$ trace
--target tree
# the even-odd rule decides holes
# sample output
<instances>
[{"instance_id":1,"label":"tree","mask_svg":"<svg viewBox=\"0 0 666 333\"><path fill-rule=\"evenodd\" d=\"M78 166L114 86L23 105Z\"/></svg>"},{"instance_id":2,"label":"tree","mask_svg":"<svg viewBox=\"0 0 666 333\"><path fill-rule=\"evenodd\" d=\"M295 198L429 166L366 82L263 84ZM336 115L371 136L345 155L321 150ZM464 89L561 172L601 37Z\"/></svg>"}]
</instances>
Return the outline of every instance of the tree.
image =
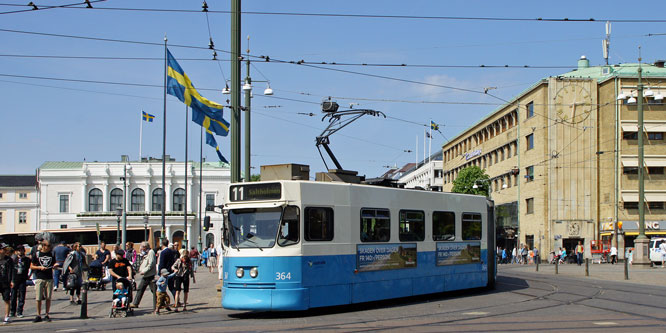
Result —
<instances>
[{"instance_id":1,"label":"tree","mask_svg":"<svg viewBox=\"0 0 666 333\"><path fill-rule=\"evenodd\" d=\"M253 182L259 181L261 180L261 176L257 174L253 174L255 175L251 175L250 181Z\"/></svg>"},{"instance_id":2,"label":"tree","mask_svg":"<svg viewBox=\"0 0 666 333\"><path fill-rule=\"evenodd\" d=\"M477 166L471 166L465 168L460 171L457 178L453 182L452 192L457 193L471 194L488 196L489 180L489 176L485 174L484 170ZM473 188L476 183L477 188Z\"/></svg>"}]
</instances>

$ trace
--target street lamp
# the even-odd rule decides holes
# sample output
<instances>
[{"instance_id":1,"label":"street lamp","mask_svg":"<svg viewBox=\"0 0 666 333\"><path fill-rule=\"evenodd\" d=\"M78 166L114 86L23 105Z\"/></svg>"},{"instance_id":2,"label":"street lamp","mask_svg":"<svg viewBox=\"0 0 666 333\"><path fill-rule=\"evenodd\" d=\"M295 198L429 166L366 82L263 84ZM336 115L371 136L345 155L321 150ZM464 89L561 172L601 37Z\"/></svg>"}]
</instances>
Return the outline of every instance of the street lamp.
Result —
<instances>
[{"instance_id":1,"label":"street lamp","mask_svg":"<svg viewBox=\"0 0 666 333\"><path fill-rule=\"evenodd\" d=\"M145 213L143 217L144 229L144 241L147 241L148 239L148 233L147 228L149 220L149 216L146 214Z\"/></svg>"},{"instance_id":2,"label":"street lamp","mask_svg":"<svg viewBox=\"0 0 666 333\"><path fill-rule=\"evenodd\" d=\"M116 241L117 245L120 239L120 218L122 217L123 213L123 208L119 207L117 208L116 208L117 226L117 227Z\"/></svg>"}]
</instances>

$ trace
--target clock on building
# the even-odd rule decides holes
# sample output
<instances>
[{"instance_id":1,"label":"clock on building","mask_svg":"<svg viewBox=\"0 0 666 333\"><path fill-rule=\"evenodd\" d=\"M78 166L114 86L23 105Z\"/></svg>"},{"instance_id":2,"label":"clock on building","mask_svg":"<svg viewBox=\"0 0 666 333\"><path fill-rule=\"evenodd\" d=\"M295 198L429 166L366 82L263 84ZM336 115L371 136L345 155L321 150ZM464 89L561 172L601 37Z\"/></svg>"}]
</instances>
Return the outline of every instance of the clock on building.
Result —
<instances>
[{"instance_id":1,"label":"clock on building","mask_svg":"<svg viewBox=\"0 0 666 333\"><path fill-rule=\"evenodd\" d=\"M593 102L591 94L583 85L583 83L572 82L564 85L557 93L553 99L556 115L561 121L572 124L577 124L587 119L592 111L593 107L592 102Z\"/></svg>"}]
</instances>

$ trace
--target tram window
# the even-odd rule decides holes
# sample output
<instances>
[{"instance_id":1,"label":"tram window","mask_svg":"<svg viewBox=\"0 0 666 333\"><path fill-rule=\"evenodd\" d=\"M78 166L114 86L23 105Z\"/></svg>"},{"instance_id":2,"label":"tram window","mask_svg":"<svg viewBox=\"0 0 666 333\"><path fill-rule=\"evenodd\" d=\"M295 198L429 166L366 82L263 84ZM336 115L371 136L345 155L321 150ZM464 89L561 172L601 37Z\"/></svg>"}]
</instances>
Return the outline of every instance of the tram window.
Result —
<instances>
[{"instance_id":1,"label":"tram window","mask_svg":"<svg viewBox=\"0 0 666 333\"><path fill-rule=\"evenodd\" d=\"M278 236L278 244L281 246L286 246L295 244L299 242L299 225L300 219L299 208L295 206L287 206L284 211L282 219Z\"/></svg>"},{"instance_id":2,"label":"tram window","mask_svg":"<svg viewBox=\"0 0 666 333\"><path fill-rule=\"evenodd\" d=\"M462 218L462 236L463 240L480 240L482 235L482 221L481 214L475 213L463 213Z\"/></svg>"},{"instance_id":3,"label":"tram window","mask_svg":"<svg viewBox=\"0 0 666 333\"><path fill-rule=\"evenodd\" d=\"M423 241L425 238L425 215L423 211L401 210L399 214L399 241Z\"/></svg>"},{"instance_id":4,"label":"tram window","mask_svg":"<svg viewBox=\"0 0 666 333\"><path fill-rule=\"evenodd\" d=\"M361 209L360 238L362 242L388 242L390 239L390 211L386 209Z\"/></svg>"},{"instance_id":5,"label":"tram window","mask_svg":"<svg viewBox=\"0 0 666 333\"><path fill-rule=\"evenodd\" d=\"M334 218L333 209L325 207L307 207L305 210L305 239L308 241L329 241L333 240Z\"/></svg>"},{"instance_id":6,"label":"tram window","mask_svg":"<svg viewBox=\"0 0 666 333\"><path fill-rule=\"evenodd\" d=\"M451 241L455 240L455 213L451 212L433 212L433 241Z\"/></svg>"}]
</instances>

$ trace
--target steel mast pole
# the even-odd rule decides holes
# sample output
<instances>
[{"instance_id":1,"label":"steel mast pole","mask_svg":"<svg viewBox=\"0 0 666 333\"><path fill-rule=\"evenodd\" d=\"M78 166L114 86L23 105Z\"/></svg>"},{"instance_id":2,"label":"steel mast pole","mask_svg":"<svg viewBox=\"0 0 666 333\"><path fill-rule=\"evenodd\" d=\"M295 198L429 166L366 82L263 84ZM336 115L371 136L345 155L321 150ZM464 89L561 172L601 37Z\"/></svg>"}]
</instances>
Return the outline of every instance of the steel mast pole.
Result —
<instances>
[{"instance_id":1,"label":"steel mast pole","mask_svg":"<svg viewBox=\"0 0 666 333\"><path fill-rule=\"evenodd\" d=\"M187 205L189 197L188 194L189 193L188 188L188 127L188 107L186 104L185 113L185 160L184 167L185 165L184 178L185 193L184 210L184 222L183 226L184 236L182 244L182 248L188 249L188 238L187 219L188 205Z\"/></svg>"},{"instance_id":2,"label":"steel mast pole","mask_svg":"<svg viewBox=\"0 0 666 333\"><path fill-rule=\"evenodd\" d=\"M632 263L640 265L649 265L650 261L648 257L648 244L649 240L645 235L645 209L644 186L644 123L643 100L643 94L642 73L640 51L640 46L639 49L638 86L637 84L638 92L637 102L638 124L638 174L639 182L638 205L639 220L638 227L638 231L639 233L635 241L637 259L636 257Z\"/></svg>"},{"instance_id":3,"label":"steel mast pole","mask_svg":"<svg viewBox=\"0 0 666 333\"><path fill-rule=\"evenodd\" d=\"M249 90L245 90L245 118L244 129L245 139L244 164L245 182L251 181L250 167L251 151L251 125L250 127L251 115L250 113L251 109L251 89L247 89ZM251 85L250 68L250 61L249 56L246 59L246 84ZM249 43L250 35L247 36L248 44L247 54L251 53L250 52Z\"/></svg>"},{"instance_id":4,"label":"steel mast pole","mask_svg":"<svg viewBox=\"0 0 666 333\"><path fill-rule=\"evenodd\" d=\"M164 43L165 48L164 69L164 98L163 102L164 106L163 113L163 142L162 167L162 184L161 221L161 227L160 244L166 237L166 196L167 194L165 189L166 187L166 144L167 120L166 116L167 114L166 105L167 83L167 51L168 53L167 44L167 38L165 34Z\"/></svg>"},{"instance_id":5,"label":"steel mast pole","mask_svg":"<svg viewBox=\"0 0 666 333\"><path fill-rule=\"evenodd\" d=\"M203 153L203 126L201 126L200 143L200 158L199 181L199 205L198 216L199 220L198 237L198 251L201 252L202 250L202 213L201 215L202 209L202 175Z\"/></svg>"},{"instance_id":6,"label":"steel mast pole","mask_svg":"<svg viewBox=\"0 0 666 333\"><path fill-rule=\"evenodd\" d=\"M241 51L240 39L241 33L241 0L231 0L231 92L231 171L231 182L235 183L240 181L240 164L241 153L240 130L240 85L241 75L240 71Z\"/></svg>"}]
</instances>

